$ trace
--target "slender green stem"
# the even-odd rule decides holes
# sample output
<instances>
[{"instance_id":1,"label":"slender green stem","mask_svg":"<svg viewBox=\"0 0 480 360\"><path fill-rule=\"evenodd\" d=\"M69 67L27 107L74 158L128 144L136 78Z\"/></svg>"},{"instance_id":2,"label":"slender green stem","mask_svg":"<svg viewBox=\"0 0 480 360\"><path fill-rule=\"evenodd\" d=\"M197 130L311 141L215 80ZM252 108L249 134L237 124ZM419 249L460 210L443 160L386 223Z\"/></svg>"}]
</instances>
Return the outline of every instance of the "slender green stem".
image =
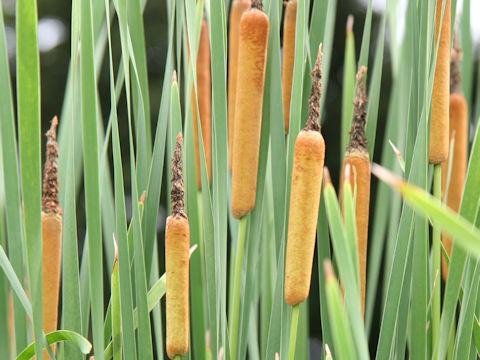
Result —
<instances>
[{"instance_id":1,"label":"slender green stem","mask_svg":"<svg viewBox=\"0 0 480 360\"><path fill-rule=\"evenodd\" d=\"M432 348L435 349L440 320L440 289L441 275L440 271L441 253L441 232L438 226L434 224L433 227L433 269L432 274L434 281L432 309ZM442 179L441 164L435 164L434 167L433 192L436 198L441 199L441 186Z\"/></svg>"},{"instance_id":2,"label":"slender green stem","mask_svg":"<svg viewBox=\"0 0 480 360\"><path fill-rule=\"evenodd\" d=\"M293 306L292 311L292 316L290 333L289 348L289 352L288 359L290 360L294 360L295 356L295 349L296 345L297 331L299 315L300 304L298 304Z\"/></svg>"},{"instance_id":3,"label":"slender green stem","mask_svg":"<svg viewBox=\"0 0 480 360\"><path fill-rule=\"evenodd\" d=\"M240 293L242 274L242 269L244 253L246 226L247 222L246 217L242 217L239 224L237 244L237 248L235 256L234 281L232 297L232 310L230 324L231 358L235 360L236 356L238 337L239 310L240 304Z\"/></svg>"}]
</instances>

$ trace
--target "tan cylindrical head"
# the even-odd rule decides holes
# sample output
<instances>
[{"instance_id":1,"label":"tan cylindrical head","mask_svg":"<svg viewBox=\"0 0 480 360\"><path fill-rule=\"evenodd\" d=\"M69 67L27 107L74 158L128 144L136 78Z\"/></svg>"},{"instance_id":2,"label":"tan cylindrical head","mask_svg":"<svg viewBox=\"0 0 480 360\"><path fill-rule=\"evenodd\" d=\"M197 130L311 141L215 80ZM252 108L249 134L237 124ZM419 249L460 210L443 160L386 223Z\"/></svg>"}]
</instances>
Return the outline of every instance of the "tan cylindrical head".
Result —
<instances>
[{"instance_id":1,"label":"tan cylindrical head","mask_svg":"<svg viewBox=\"0 0 480 360\"><path fill-rule=\"evenodd\" d=\"M284 23L282 61L282 95L284 118L284 124L285 132L287 133L289 129L290 113L290 108L292 85L295 54L295 44L296 24L297 0L291 0L286 4Z\"/></svg>"},{"instance_id":2,"label":"tan cylindrical head","mask_svg":"<svg viewBox=\"0 0 480 360\"><path fill-rule=\"evenodd\" d=\"M235 111L236 91L237 82L238 56L240 20L243 13L250 8L251 4L250 0L234 0L232 4L230 15L229 29L229 43L228 66L228 137L229 151L228 155L229 159L229 169L232 170L233 140Z\"/></svg>"},{"instance_id":3,"label":"tan cylindrical head","mask_svg":"<svg viewBox=\"0 0 480 360\"><path fill-rule=\"evenodd\" d=\"M440 30L440 41L438 46L438 50L433 88L432 97L429 151L429 162L433 164L439 164L447 159L449 148L449 105L450 83L450 43L451 31L450 27L451 21L451 0L446 0L443 21L441 24L442 6L443 0L437 0L436 13L436 23L435 42L437 39Z\"/></svg>"},{"instance_id":4,"label":"tan cylindrical head","mask_svg":"<svg viewBox=\"0 0 480 360\"><path fill-rule=\"evenodd\" d=\"M200 115L200 119L207 169L207 173L209 184L211 180L211 159L212 155L211 150L211 73L210 50L210 44L207 20L203 20L202 25L198 51L196 68L198 96L198 107ZM198 134L197 111L195 96L195 90L193 86L192 91L192 116L193 123L197 182L199 190L202 186L201 178L200 155L200 143Z\"/></svg>"},{"instance_id":5,"label":"tan cylindrical head","mask_svg":"<svg viewBox=\"0 0 480 360\"><path fill-rule=\"evenodd\" d=\"M362 310L364 312L365 305L366 283L367 256L368 242L369 207L370 201L370 182L371 176L369 154L363 148L348 150L345 156L342 174L341 187L343 183L345 170L348 164L350 167L350 182L352 187L352 191L356 191L356 210L355 214L357 234L357 240L360 280L360 286Z\"/></svg>"},{"instance_id":6,"label":"tan cylindrical head","mask_svg":"<svg viewBox=\"0 0 480 360\"><path fill-rule=\"evenodd\" d=\"M295 305L305 300L308 296L310 287L317 221L321 190L325 149L324 139L319 131L311 130L302 130L298 136L295 144L290 201L289 221L285 270L285 299L288 305Z\"/></svg>"},{"instance_id":7,"label":"tan cylindrical head","mask_svg":"<svg viewBox=\"0 0 480 360\"><path fill-rule=\"evenodd\" d=\"M254 208L255 203L261 129L264 85L269 29L269 20L264 12L256 8L252 8L243 14L240 23L237 88L235 113L234 146L232 169L232 213L235 218L240 218L244 216Z\"/></svg>"},{"instance_id":8,"label":"tan cylindrical head","mask_svg":"<svg viewBox=\"0 0 480 360\"><path fill-rule=\"evenodd\" d=\"M172 359L176 355L186 355L189 345L189 256L190 236L188 218L177 215L173 215L168 217L166 225L165 243L166 265L166 331L167 339L166 344L168 356Z\"/></svg>"},{"instance_id":9,"label":"tan cylindrical head","mask_svg":"<svg viewBox=\"0 0 480 360\"><path fill-rule=\"evenodd\" d=\"M43 280L43 329L46 334L51 332L57 330L58 316L58 311L60 284L62 246L62 219L61 215L54 213L46 213L42 212L42 252L43 266L42 270ZM44 355L47 354L45 350Z\"/></svg>"}]
</instances>

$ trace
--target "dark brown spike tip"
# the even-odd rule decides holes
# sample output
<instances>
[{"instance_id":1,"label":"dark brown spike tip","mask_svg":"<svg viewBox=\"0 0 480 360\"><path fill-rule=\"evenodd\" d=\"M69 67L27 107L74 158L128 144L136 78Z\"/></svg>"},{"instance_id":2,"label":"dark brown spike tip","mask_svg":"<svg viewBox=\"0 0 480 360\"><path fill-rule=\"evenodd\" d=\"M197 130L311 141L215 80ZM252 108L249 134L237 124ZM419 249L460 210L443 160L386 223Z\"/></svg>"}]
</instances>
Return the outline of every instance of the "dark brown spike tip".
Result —
<instances>
[{"instance_id":1,"label":"dark brown spike tip","mask_svg":"<svg viewBox=\"0 0 480 360\"><path fill-rule=\"evenodd\" d=\"M179 133L176 139L176 146L172 160L171 168L172 174L171 180L172 186L171 192L172 212L173 216L178 216L186 218L186 214L184 212L184 193L183 174L182 151L182 146L183 138L181 133Z\"/></svg>"},{"instance_id":2,"label":"dark brown spike tip","mask_svg":"<svg viewBox=\"0 0 480 360\"><path fill-rule=\"evenodd\" d=\"M263 11L263 5L261 0L252 0L252 4L251 9L257 9Z\"/></svg>"},{"instance_id":3,"label":"dark brown spike tip","mask_svg":"<svg viewBox=\"0 0 480 360\"><path fill-rule=\"evenodd\" d=\"M52 120L50 129L46 133L47 138L46 153L46 159L44 167L43 193L42 200L42 210L44 213L55 214L62 214L63 212L58 199L59 188L58 173L58 166L57 159L59 155L58 150L58 146L56 138L56 131L58 124L58 119L56 115Z\"/></svg>"},{"instance_id":4,"label":"dark brown spike tip","mask_svg":"<svg viewBox=\"0 0 480 360\"><path fill-rule=\"evenodd\" d=\"M318 49L317 58L314 66L312 72L311 70L312 84L311 91L309 101L309 114L307 122L304 130L309 130L320 131L320 125L319 121L320 115L320 105L322 86L321 82L322 76L322 55L323 57L322 48L322 44L320 44Z\"/></svg>"},{"instance_id":5,"label":"dark brown spike tip","mask_svg":"<svg viewBox=\"0 0 480 360\"><path fill-rule=\"evenodd\" d=\"M367 110L366 112L367 104L367 96L364 81L365 75L367 70L365 66L362 66L356 76L358 82L356 95L354 101L354 112L350 133L350 142L347 151L354 150L361 150L368 151L367 146L367 141L365 133Z\"/></svg>"},{"instance_id":6,"label":"dark brown spike tip","mask_svg":"<svg viewBox=\"0 0 480 360\"><path fill-rule=\"evenodd\" d=\"M463 94L462 86L461 82L462 84L460 65L463 55L459 37L459 31L460 33L458 21L456 21L453 39L453 45L451 54L450 71L450 93L454 93Z\"/></svg>"}]
</instances>

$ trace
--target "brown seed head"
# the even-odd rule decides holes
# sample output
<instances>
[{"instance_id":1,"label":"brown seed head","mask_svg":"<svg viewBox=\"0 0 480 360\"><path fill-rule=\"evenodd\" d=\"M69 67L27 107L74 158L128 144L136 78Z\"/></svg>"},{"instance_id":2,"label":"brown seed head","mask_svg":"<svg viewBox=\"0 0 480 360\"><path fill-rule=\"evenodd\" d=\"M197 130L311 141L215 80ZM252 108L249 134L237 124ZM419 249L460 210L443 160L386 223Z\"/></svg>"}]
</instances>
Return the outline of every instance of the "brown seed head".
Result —
<instances>
[{"instance_id":1,"label":"brown seed head","mask_svg":"<svg viewBox=\"0 0 480 360\"><path fill-rule=\"evenodd\" d=\"M182 146L183 138L181 133L179 133L176 139L176 146L172 160L171 170L172 172L171 182L172 182L171 196L172 208L172 213L174 216L187 217L184 211L184 192L183 175L182 152Z\"/></svg>"},{"instance_id":2,"label":"brown seed head","mask_svg":"<svg viewBox=\"0 0 480 360\"><path fill-rule=\"evenodd\" d=\"M253 0L252 3L251 9L257 9L263 11L263 5L261 0Z\"/></svg>"},{"instance_id":3,"label":"brown seed head","mask_svg":"<svg viewBox=\"0 0 480 360\"><path fill-rule=\"evenodd\" d=\"M43 191L42 204L42 211L46 213L62 214L63 212L60 206L58 196L59 191L58 170L58 166L57 159L59 154L58 151L58 147L56 139L56 130L58 123L58 118L55 116L52 120L50 129L46 132L47 142L46 159L44 169Z\"/></svg>"},{"instance_id":4,"label":"brown seed head","mask_svg":"<svg viewBox=\"0 0 480 360\"><path fill-rule=\"evenodd\" d=\"M350 142L347 151L358 149L362 149L367 151L367 140L365 135L366 119L367 111L366 113L367 102L367 98L364 81L364 77L367 70L365 66L362 66L358 72L356 76L358 83L357 89L356 96L354 100L354 113L352 122L352 126L350 132Z\"/></svg>"},{"instance_id":5,"label":"brown seed head","mask_svg":"<svg viewBox=\"0 0 480 360\"><path fill-rule=\"evenodd\" d=\"M320 126L319 122L320 114L320 104L322 85L321 86L322 72L321 68L322 64L322 44L320 44L318 49L317 58L313 69L311 73L312 80L312 84L310 96L309 101L309 116L305 128L307 130L311 130L320 131Z\"/></svg>"}]
</instances>

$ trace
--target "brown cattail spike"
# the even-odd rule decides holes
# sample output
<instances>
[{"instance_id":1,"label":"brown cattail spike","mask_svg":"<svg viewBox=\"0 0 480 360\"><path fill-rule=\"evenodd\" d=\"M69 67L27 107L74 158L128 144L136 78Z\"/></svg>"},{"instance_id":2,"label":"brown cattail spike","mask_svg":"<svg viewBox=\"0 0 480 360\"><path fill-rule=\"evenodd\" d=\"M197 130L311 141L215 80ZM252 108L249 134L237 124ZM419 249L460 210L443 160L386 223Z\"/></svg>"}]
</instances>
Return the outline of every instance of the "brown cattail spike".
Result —
<instances>
[{"instance_id":1,"label":"brown cattail spike","mask_svg":"<svg viewBox=\"0 0 480 360\"><path fill-rule=\"evenodd\" d=\"M237 83L238 63L239 42L240 34L240 22L242 14L248 9L250 8L251 4L250 0L234 0L231 7L229 26L229 39L228 43L229 47L228 64L228 145L229 151L228 155L229 159L229 170L232 171L233 151L234 126L235 120L236 88Z\"/></svg>"},{"instance_id":2,"label":"brown cattail spike","mask_svg":"<svg viewBox=\"0 0 480 360\"><path fill-rule=\"evenodd\" d=\"M322 62L322 44L320 44L318 51L317 58L313 70L311 71L312 83L311 91L309 101L309 114L307 122L304 130L311 130L320 131L320 126L319 122L320 114L320 104L322 85L321 86L322 72L321 68Z\"/></svg>"},{"instance_id":3,"label":"brown cattail spike","mask_svg":"<svg viewBox=\"0 0 480 360\"><path fill-rule=\"evenodd\" d=\"M362 66L356 76L358 83L356 96L354 100L354 115L351 128L350 135L350 142L347 150L357 149L361 148L367 151L367 140L365 135L366 117L367 97L364 83L364 79L366 71L366 67Z\"/></svg>"},{"instance_id":4,"label":"brown cattail spike","mask_svg":"<svg viewBox=\"0 0 480 360\"><path fill-rule=\"evenodd\" d=\"M263 101L270 21L265 13L256 7L244 12L240 21L238 57L237 62L237 72L238 76L235 102L232 165L232 182L231 201L232 213L235 218L240 219L250 212L255 206L262 118Z\"/></svg>"},{"instance_id":5,"label":"brown cattail spike","mask_svg":"<svg viewBox=\"0 0 480 360\"><path fill-rule=\"evenodd\" d=\"M291 97L292 93L292 87L295 58L295 45L296 27L297 5L297 0L291 0L287 2L284 2L285 10L283 34L282 67L282 98L284 121L284 129L287 134L289 130Z\"/></svg>"},{"instance_id":6,"label":"brown cattail spike","mask_svg":"<svg viewBox=\"0 0 480 360\"><path fill-rule=\"evenodd\" d=\"M190 234L188 218L184 211L184 192L182 166L182 136L180 132L176 139L176 146L173 157L171 166L172 176L171 180L172 182L171 199L172 203L172 214L166 219L165 238L165 257L166 279L166 343L167 353L170 359L174 359L178 355L184 356L187 353L189 344L189 261Z\"/></svg>"},{"instance_id":7,"label":"brown cattail spike","mask_svg":"<svg viewBox=\"0 0 480 360\"><path fill-rule=\"evenodd\" d=\"M62 214L62 210L59 203L58 195L59 191L58 172L58 166L57 161L58 155L58 145L56 139L56 130L58 123L58 118L55 116L52 120L50 129L46 133L47 139L47 146L43 185L42 212L49 213Z\"/></svg>"},{"instance_id":8,"label":"brown cattail spike","mask_svg":"<svg viewBox=\"0 0 480 360\"><path fill-rule=\"evenodd\" d=\"M312 266L315 244L315 238L321 191L321 186L325 153L325 143L320 131L320 126L318 121L321 90L321 47L319 47L317 60L312 74L312 89L309 101L309 117L306 127L298 134L295 144L293 159L287 244L285 267L285 279L284 288L285 300L287 304L293 306L302 302L308 297L310 287Z\"/></svg>"},{"instance_id":9,"label":"brown cattail spike","mask_svg":"<svg viewBox=\"0 0 480 360\"><path fill-rule=\"evenodd\" d=\"M47 133L46 158L44 172L43 192L42 203L42 250L43 302L43 328L46 334L57 329L60 280L60 276L62 245L62 210L59 204L58 195L59 190L58 175L58 168L57 159L59 154L56 138L56 129L58 125L58 118L54 117L51 122L51 126ZM46 350L44 350L44 358L48 358ZM52 350L55 352L55 345Z\"/></svg>"},{"instance_id":10,"label":"brown cattail spike","mask_svg":"<svg viewBox=\"0 0 480 360\"><path fill-rule=\"evenodd\" d=\"M186 214L184 212L184 193L183 174L182 151L182 146L183 138L181 133L179 133L176 139L176 146L172 160L171 170L172 172L172 176L171 180L172 184L171 194L172 210L172 215L186 218Z\"/></svg>"},{"instance_id":11,"label":"brown cattail spike","mask_svg":"<svg viewBox=\"0 0 480 360\"><path fill-rule=\"evenodd\" d=\"M429 163L434 164L439 164L443 162L447 159L449 150L449 105L450 73L450 62L451 48L450 44L451 30L451 0L436 0L435 47L438 48L434 80L432 93L430 126L429 145Z\"/></svg>"},{"instance_id":12,"label":"brown cattail spike","mask_svg":"<svg viewBox=\"0 0 480 360\"><path fill-rule=\"evenodd\" d=\"M358 83L356 96L354 102L354 112L350 134L350 142L345 155L343 169L341 176L341 188L346 180L350 183L354 192L356 189L356 205L355 214L357 234L357 244L359 265L362 312L364 311L366 287L366 275L368 236L369 209L370 199L370 162L365 133L366 121L367 111L366 113L367 99L364 81L366 71L366 67L362 66L357 74L357 79ZM343 205L343 194L341 193L340 197Z\"/></svg>"}]
</instances>

